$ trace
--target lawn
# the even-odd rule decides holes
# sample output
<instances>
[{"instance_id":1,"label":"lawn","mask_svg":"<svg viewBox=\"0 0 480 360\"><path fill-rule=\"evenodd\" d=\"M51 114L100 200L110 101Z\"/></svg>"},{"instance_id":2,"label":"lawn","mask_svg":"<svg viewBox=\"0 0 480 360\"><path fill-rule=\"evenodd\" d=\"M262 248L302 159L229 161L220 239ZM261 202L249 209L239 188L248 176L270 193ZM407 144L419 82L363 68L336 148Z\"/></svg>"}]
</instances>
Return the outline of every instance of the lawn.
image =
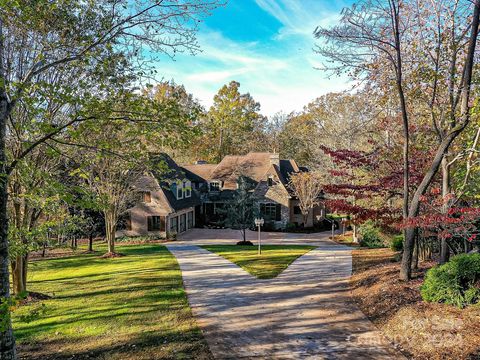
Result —
<instances>
[{"instance_id":1,"label":"lawn","mask_svg":"<svg viewBox=\"0 0 480 360\"><path fill-rule=\"evenodd\" d=\"M251 274L261 279L270 279L276 277L290 265L294 260L315 248L314 246L292 245L268 245L262 246L262 254L258 255L256 246L222 245L209 245L202 248L217 254L236 264Z\"/></svg>"},{"instance_id":2,"label":"lawn","mask_svg":"<svg viewBox=\"0 0 480 360\"><path fill-rule=\"evenodd\" d=\"M127 359L179 359L192 358L193 354L196 359L210 359L211 355L188 305L178 263L164 246L152 245L119 246L117 250L127 256L111 259L102 259L97 255L88 254L30 262L29 290L50 295L51 299L23 306L15 311L13 321L21 357L25 359L64 359L68 358ZM38 308L43 302L45 309L35 321L26 323L20 319Z\"/></svg>"}]
</instances>

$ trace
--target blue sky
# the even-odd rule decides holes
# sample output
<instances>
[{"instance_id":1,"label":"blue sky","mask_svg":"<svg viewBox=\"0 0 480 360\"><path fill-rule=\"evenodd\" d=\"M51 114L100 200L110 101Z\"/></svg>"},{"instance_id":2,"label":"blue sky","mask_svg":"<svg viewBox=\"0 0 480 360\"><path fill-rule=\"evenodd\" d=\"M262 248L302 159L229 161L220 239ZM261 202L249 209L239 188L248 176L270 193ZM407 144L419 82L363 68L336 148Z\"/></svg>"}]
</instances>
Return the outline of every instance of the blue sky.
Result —
<instances>
[{"instance_id":1,"label":"blue sky","mask_svg":"<svg viewBox=\"0 0 480 360\"><path fill-rule=\"evenodd\" d=\"M174 79L176 83L182 84L208 108L212 103L213 97L220 87L232 80L240 82L242 92L249 92L262 106L262 113L269 116L278 111L288 112L301 110L308 102L325 93L349 89L348 80L336 78L328 79L325 73L314 68L321 65L321 58L312 51L315 43L312 33L317 25L328 26L338 21L341 9L349 4L351 0L230 0L226 7L218 9L200 25L198 37L202 52L194 56L179 54L174 61L162 61L158 69L159 76L166 80Z\"/></svg>"}]
</instances>

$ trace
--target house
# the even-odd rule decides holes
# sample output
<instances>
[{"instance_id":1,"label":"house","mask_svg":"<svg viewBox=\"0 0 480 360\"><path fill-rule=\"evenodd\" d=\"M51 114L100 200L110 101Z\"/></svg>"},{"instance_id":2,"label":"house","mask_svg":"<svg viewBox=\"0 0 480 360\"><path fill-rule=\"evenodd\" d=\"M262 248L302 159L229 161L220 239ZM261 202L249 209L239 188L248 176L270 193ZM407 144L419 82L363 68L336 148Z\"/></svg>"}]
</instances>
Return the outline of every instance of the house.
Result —
<instances>
[{"instance_id":1,"label":"house","mask_svg":"<svg viewBox=\"0 0 480 360\"><path fill-rule=\"evenodd\" d=\"M246 155L236 156L227 156L218 164L199 163L181 167L166 154L155 155L157 162L162 164L163 171L153 171L139 179L134 186L137 197L132 207L127 210L125 228L117 232L117 236L130 236L153 235L167 236L185 232L196 226L219 224L224 214L218 210L231 200L237 189L237 183L240 176L246 176L253 185L253 191L258 203L260 214L271 227L281 230L289 224L303 225L304 220L299 207L299 202L288 186L291 174L309 170L298 166L294 160L280 159L278 154L251 152ZM317 221L323 220L325 213L324 205L320 204L309 213L305 226L310 227Z\"/></svg>"},{"instance_id":2,"label":"house","mask_svg":"<svg viewBox=\"0 0 480 360\"><path fill-rule=\"evenodd\" d=\"M202 204L197 210L198 218L198 223L215 223L221 220L221 213L216 210L225 206L235 193L239 176L244 176L251 180L254 185L254 193L257 199L261 216L274 228L283 229L290 223L302 226L304 220L299 207L299 202L288 186L289 181L292 174L308 170L298 166L294 160L288 160L280 159L279 154L251 152L246 155L224 157L220 163L215 165L202 163L184 166L185 174L191 181L196 192L199 196ZM305 226L310 227L317 221L323 220L325 213L325 205L319 204L308 215Z\"/></svg>"},{"instance_id":3,"label":"house","mask_svg":"<svg viewBox=\"0 0 480 360\"><path fill-rule=\"evenodd\" d=\"M162 154L155 157L156 162L161 163L164 170L152 172L141 177L134 185L137 195L137 199L132 207L127 210L125 228L117 232L117 236L127 236L158 235L166 237L170 234L175 234L187 231L195 226L195 209L200 208L201 202L196 192L192 190L191 180L187 178L182 168L166 154Z\"/></svg>"}]
</instances>

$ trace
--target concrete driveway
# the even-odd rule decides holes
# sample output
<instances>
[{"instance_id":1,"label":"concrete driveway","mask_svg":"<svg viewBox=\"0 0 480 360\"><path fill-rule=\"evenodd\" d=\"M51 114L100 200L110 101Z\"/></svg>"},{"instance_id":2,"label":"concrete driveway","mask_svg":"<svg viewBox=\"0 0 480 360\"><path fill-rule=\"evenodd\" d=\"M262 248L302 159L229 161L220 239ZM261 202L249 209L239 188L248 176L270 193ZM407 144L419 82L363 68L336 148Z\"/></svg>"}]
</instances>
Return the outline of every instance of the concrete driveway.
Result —
<instances>
[{"instance_id":1,"label":"concrete driveway","mask_svg":"<svg viewBox=\"0 0 480 360\"><path fill-rule=\"evenodd\" d=\"M233 245L237 242L243 240L241 232L238 230L226 229L194 229L179 235L176 243L202 245L223 244L221 245L228 244ZM330 232L326 232L310 234L303 234L276 232L261 232L261 239L263 244L305 244L314 246L318 246L325 243L331 234ZM246 234L246 238L256 244L258 240L258 232L247 230Z\"/></svg>"},{"instance_id":2,"label":"concrete driveway","mask_svg":"<svg viewBox=\"0 0 480 360\"><path fill-rule=\"evenodd\" d=\"M180 265L190 304L215 358L222 359L399 359L404 357L397 353L374 326L355 305L351 300L348 280L352 272L351 249L329 241L327 233L305 235L274 233L265 234L264 243L314 244L318 247L298 259L275 279L261 280L255 278L234 264L197 246L205 244L233 244L240 239L240 233L230 230L210 230L204 229L185 234L177 241L166 245L176 257ZM249 239L254 240L256 233L249 232Z\"/></svg>"}]
</instances>

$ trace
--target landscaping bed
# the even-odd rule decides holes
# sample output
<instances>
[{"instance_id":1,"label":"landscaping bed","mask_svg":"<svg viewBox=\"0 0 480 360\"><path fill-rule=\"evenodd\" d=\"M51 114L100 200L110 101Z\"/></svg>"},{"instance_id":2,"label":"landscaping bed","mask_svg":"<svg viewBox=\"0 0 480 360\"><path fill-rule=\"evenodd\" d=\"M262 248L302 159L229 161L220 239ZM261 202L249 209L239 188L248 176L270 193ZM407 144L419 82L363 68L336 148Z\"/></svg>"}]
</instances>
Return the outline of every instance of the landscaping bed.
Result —
<instances>
[{"instance_id":1,"label":"landscaping bed","mask_svg":"<svg viewBox=\"0 0 480 360\"><path fill-rule=\"evenodd\" d=\"M400 347L408 358L423 360L446 359L480 359L480 306L471 306L462 310L450 305L434 303L427 303L422 300L419 289L422 283L426 270L433 266L433 262L423 263L414 274L414 279L407 283L399 281L399 270L398 254L388 249L354 249L352 252L354 273L351 280L353 298L362 310L385 335L388 339Z\"/></svg>"},{"instance_id":2,"label":"landscaping bed","mask_svg":"<svg viewBox=\"0 0 480 360\"><path fill-rule=\"evenodd\" d=\"M153 244L118 246L118 250L124 257L109 259L98 258L98 254L83 254L54 259L35 261L30 264L29 290L45 294L52 297L22 306L14 312L13 320L14 330L19 346L19 359L26 359L188 359L194 354L196 359L212 359L211 354L190 310L177 261L164 246ZM21 319L36 311L38 315L32 322L25 322ZM98 250L103 253L106 248L98 246Z\"/></svg>"}]
</instances>

